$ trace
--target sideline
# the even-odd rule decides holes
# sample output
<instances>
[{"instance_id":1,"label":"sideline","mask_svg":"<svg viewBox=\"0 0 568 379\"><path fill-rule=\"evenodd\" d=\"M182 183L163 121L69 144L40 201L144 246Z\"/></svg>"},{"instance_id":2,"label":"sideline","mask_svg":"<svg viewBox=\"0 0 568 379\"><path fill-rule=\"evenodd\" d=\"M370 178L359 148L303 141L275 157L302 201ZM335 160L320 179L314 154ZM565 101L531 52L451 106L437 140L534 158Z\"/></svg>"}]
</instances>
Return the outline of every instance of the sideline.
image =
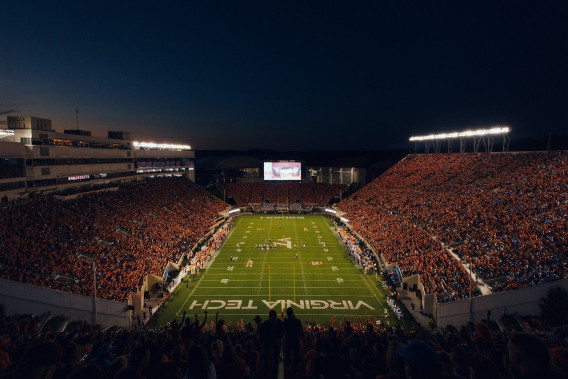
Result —
<instances>
[{"instance_id":1,"label":"sideline","mask_svg":"<svg viewBox=\"0 0 568 379\"><path fill-rule=\"evenodd\" d=\"M219 254L219 253L224 246L232 235L236 227L236 223L235 223L225 238L223 242L218 249L211 254L211 259L207 261L204 267L203 275L201 276L196 284L188 295L184 302L175 314L176 316L180 316L180 311L182 311L186 304L197 288L198 288L205 277L208 274L210 265L213 263ZM171 291L173 292L175 288ZM239 222L240 224L240 219Z\"/></svg>"}]
</instances>

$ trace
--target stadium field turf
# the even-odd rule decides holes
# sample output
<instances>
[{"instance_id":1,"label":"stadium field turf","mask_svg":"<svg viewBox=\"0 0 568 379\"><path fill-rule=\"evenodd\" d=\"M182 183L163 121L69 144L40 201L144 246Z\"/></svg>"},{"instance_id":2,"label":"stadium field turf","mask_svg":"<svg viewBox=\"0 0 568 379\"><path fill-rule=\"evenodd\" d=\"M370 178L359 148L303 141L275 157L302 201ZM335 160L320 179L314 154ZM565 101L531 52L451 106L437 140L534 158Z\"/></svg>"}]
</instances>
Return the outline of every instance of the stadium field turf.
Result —
<instances>
[{"instance_id":1,"label":"stadium field turf","mask_svg":"<svg viewBox=\"0 0 568 379\"><path fill-rule=\"evenodd\" d=\"M388 307L385 300L386 293L380 276L363 274L362 270L354 265L347 253L344 245L338 238L329 217L314 215L242 215L235 218L233 228L219 252L214 255L208 269L192 281L184 280L168 298L150 322L150 326L159 326L176 319L181 320L184 309L190 318L195 314L202 319L206 309L211 322L219 311L219 319L234 323L238 321L251 322L256 314L265 320L270 309L275 309L279 316L288 306L292 307L300 321L328 325L335 316L337 326L345 319L358 323L359 317L364 325L369 318L374 323L378 320L384 323L408 325L412 322L408 316L399 321ZM271 245L269 250L258 245Z\"/></svg>"}]
</instances>

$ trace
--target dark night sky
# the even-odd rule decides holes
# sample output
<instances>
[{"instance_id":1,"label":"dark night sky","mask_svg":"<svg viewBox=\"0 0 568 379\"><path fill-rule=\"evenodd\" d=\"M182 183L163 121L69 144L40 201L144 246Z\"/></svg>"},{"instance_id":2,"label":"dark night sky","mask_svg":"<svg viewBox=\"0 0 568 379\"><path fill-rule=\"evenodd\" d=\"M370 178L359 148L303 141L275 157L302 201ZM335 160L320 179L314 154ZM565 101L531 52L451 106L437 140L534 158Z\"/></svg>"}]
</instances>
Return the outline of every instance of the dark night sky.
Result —
<instances>
[{"instance_id":1,"label":"dark night sky","mask_svg":"<svg viewBox=\"0 0 568 379\"><path fill-rule=\"evenodd\" d=\"M80 127L101 136L108 130L126 130L139 139L188 144L197 149L374 150L404 146L410 135L504 124L511 125L514 137L568 133L568 9L565 1L456 1L440 3L378 0L373 2L249 1L119 2L58 2L58 6L17 0L3 5L0 23L0 116L3 124L7 115L30 115L52 119L56 130L75 127L75 108L79 108Z\"/></svg>"}]
</instances>

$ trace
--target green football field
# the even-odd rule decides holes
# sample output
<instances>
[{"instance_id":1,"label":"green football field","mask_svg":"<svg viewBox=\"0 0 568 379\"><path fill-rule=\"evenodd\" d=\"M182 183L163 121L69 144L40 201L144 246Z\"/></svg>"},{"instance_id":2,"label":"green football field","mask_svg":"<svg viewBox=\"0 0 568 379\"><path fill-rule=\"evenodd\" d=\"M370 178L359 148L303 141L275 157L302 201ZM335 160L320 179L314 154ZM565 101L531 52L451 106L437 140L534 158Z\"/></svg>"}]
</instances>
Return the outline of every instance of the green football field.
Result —
<instances>
[{"instance_id":1,"label":"green football field","mask_svg":"<svg viewBox=\"0 0 568 379\"><path fill-rule=\"evenodd\" d=\"M211 321L219 311L219 319L235 322L242 320L246 323L251 322L256 314L265 320L270 309L275 309L279 316L290 305L302 322L310 321L328 326L335 315L337 326L344 318L358 322L359 316L364 325L367 318L388 322L392 325L400 324L391 310L385 315L384 310L387 306L380 276L363 274L361 269L355 266L347 255L344 245L337 237L331 222L327 217L312 215L242 215L235 218L233 229L220 250L213 258L208 269L191 282L186 279L177 288L150 322L151 326L163 325L175 318L181 319L184 309L191 318L196 313L201 320L207 309ZM259 245L271 245L270 249L259 248ZM403 325L409 321L402 320Z\"/></svg>"}]
</instances>

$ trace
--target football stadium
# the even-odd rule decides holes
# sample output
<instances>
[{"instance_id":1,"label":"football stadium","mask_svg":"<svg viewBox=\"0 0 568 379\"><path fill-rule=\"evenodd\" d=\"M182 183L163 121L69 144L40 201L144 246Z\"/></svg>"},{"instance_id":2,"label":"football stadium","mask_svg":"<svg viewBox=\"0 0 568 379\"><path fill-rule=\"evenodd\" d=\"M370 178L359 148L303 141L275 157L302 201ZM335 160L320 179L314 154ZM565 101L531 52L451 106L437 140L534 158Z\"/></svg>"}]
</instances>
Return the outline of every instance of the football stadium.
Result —
<instances>
[{"instance_id":1,"label":"football stadium","mask_svg":"<svg viewBox=\"0 0 568 379\"><path fill-rule=\"evenodd\" d=\"M406 341L417 333L441 331L447 335L475 327L471 344L505 339L509 332L543 332L566 321L567 260L568 156L565 151L508 152L509 127L410 137L416 148L366 185L348 195L348 169L329 169L326 183L301 161L257 161L252 181L250 171L238 181L226 178L208 190L194 183L194 155L189 146L132 142L127 134L113 132L111 141L72 131L51 132L49 119L9 118L10 129L3 131L2 151L8 154L3 162L2 240L2 333L15 344L13 327L57 336L122 330L186 342L210 343L215 355L215 339L262 354L262 364L253 368L261 378L284 374L279 349L266 350L281 324L283 334L301 338L303 347L316 336L327 335L331 342L339 334L350 341L393 333ZM81 156L85 145L100 151L97 161ZM307 358L300 359L287 342L281 350L305 366ZM75 159L53 158L62 147ZM453 143L459 143L459 152L450 151ZM503 147L501 152L490 151L493 145ZM292 319L298 328L290 331Z\"/></svg>"},{"instance_id":2,"label":"football stadium","mask_svg":"<svg viewBox=\"0 0 568 379\"><path fill-rule=\"evenodd\" d=\"M411 1L188 1L143 1L7 1L2 7L0 42L0 379L489 379L568 378L568 15L566 1L415 2Z\"/></svg>"}]
</instances>

